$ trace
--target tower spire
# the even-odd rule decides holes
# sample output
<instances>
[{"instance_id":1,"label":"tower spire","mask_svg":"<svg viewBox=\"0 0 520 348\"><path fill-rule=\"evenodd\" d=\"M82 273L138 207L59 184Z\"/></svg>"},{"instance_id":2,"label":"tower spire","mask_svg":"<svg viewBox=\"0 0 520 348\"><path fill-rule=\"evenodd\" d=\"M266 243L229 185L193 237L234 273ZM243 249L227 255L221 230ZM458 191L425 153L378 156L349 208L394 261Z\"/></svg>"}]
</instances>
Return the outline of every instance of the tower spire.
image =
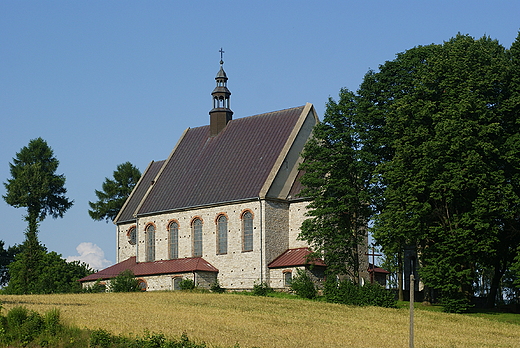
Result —
<instances>
[{"instance_id":1,"label":"tower spire","mask_svg":"<svg viewBox=\"0 0 520 348\"><path fill-rule=\"evenodd\" d=\"M223 68L223 55L224 51L221 47L220 51L220 69L215 78L216 82L216 86L212 93L213 101L213 109L209 112L210 116L210 130L211 136L216 136L225 128L227 124L232 118L233 113L230 108L230 97L231 93L227 87L227 76Z\"/></svg>"}]
</instances>

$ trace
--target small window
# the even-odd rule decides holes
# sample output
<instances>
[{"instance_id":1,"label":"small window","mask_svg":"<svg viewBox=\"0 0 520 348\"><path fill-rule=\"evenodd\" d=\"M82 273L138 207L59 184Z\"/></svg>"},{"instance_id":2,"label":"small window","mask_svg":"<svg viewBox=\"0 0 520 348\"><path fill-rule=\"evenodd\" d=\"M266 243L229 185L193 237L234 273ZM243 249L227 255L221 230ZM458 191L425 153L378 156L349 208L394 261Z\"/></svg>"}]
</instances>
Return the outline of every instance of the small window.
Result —
<instances>
[{"instance_id":1,"label":"small window","mask_svg":"<svg viewBox=\"0 0 520 348\"><path fill-rule=\"evenodd\" d=\"M146 261L149 262L155 261L155 229L154 225L151 224L146 227L145 231L146 237Z\"/></svg>"},{"instance_id":2,"label":"small window","mask_svg":"<svg viewBox=\"0 0 520 348\"><path fill-rule=\"evenodd\" d=\"M226 254L227 252L227 240L228 234L227 223L227 219L225 215L220 215L218 218L217 222L218 240L217 239L218 247L218 253L221 254Z\"/></svg>"},{"instance_id":3,"label":"small window","mask_svg":"<svg viewBox=\"0 0 520 348\"><path fill-rule=\"evenodd\" d=\"M178 257L178 237L179 239L178 230L178 223L174 221L174 222L170 223L169 228L169 251L170 259L177 259Z\"/></svg>"},{"instance_id":4,"label":"small window","mask_svg":"<svg viewBox=\"0 0 520 348\"><path fill-rule=\"evenodd\" d=\"M253 249L253 217L251 212L248 211L243 214L242 218L243 230L243 251L252 251Z\"/></svg>"},{"instance_id":5,"label":"small window","mask_svg":"<svg viewBox=\"0 0 520 348\"><path fill-rule=\"evenodd\" d=\"M286 271L288 272L284 272L284 286L286 287L290 287L292 283L292 272L290 271Z\"/></svg>"},{"instance_id":6,"label":"small window","mask_svg":"<svg viewBox=\"0 0 520 348\"><path fill-rule=\"evenodd\" d=\"M181 277L177 277L173 278L173 290L181 290L180 283L181 283L183 278Z\"/></svg>"},{"instance_id":7,"label":"small window","mask_svg":"<svg viewBox=\"0 0 520 348\"><path fill-rule=\"evenodd\" d=\"M131 227L128 232L127 234L128 238L128 243L131 245L135 245L136 243L137 236L136 232L136 228L135 227Z\"/></svg>"},{"instance_id":8,"label":"small window","mask_svg":"<svg viewBox=\"0 0 520 348\"><path fill-rule=\"evenodd\" d=\"M198 218L197 218L193 221L192 225L193 235L193 257L201 257L202 255L203 250L202 231L202 220Z\"/></svg>"}]
</instances>

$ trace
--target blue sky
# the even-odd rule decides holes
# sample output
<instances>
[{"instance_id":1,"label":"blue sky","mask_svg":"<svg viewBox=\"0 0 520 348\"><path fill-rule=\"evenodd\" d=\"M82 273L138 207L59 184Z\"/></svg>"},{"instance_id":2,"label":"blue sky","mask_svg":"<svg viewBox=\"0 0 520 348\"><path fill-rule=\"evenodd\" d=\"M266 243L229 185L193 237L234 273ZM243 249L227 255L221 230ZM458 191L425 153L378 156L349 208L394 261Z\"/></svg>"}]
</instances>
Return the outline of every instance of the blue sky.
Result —
<instances>
[{"instance_id":1,"label":"blue sky","mask_svg":"<svg viewBox=\"0 0 520 348\"><path fill-rule=\"evenodd\" d=\"M19 150L32 139L41 137L49 143L60 163L58 173L67 176L68 197L76 202L61 220L46 219L40 226L39 239L49 249L68 257L85 260L98 268L115 262L115 225L92 221L88 214L88 202L96 199L94 192L120 163L130 161L143 171L151 160L161 160L167 157L185 128L208 124L214 78L219 68L219 48L223 47L232 109L236 118L312 103L322 117L328 97L337 97L340 88L357 89L365 73L411 47L446 41L460 32L474 37L489 36L508 48L515 39L520 28L520 1L510 1L278 1L43 1L1 0L0 8L0 181L5 182L10 177L8 164ZM3 226L0 238L9 246L23 241L26 224L23 220L24 208L15 209L0 199L0 216ZM5 195L5 188L0 186L1 195Z\"/></svg>"}]
</instances>

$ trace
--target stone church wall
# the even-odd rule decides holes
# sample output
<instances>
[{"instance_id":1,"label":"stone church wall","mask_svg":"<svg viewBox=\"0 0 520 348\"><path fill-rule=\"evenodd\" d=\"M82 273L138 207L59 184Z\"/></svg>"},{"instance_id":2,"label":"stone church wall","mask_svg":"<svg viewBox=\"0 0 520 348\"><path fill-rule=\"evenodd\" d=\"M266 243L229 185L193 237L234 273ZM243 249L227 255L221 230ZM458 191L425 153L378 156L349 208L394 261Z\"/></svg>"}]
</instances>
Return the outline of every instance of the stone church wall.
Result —
<instances>
[{"instance_id":1,"label":"stone church wall","mask_svg":"<svg viewBox=\"0 0 520 348\"><path fill-rule=\"evenodd\" d=\"M265 232L265 267L277 257L287 250L289 247L289 204L285 202L273 201L265 201L265 222L264 226Z\"/></svg>"},{"instance_id":2,"label":"stone church wall","mask_svg":"<svg viewBox=\"0 0 520 348\"><path fill-rule=\"evenodd\" d=\"M123 224L117 226L117 259L116 263L123 261L131 257L136 255L136 248L135 244L131 244L129 233L131 227L135 227L136 226L135 222Z\"/></svg>"},{"instance_id":3,"label":"stone church wall","mask_svg":"<svg viewBox=\"0 0 520 348\"><path fill-rule=\"evenodd\" d=\"M262 268L260 247L261 243L261 221L260 204L258 200L249 202L188 210L140 218L138 224L138 239L137 258L138 262L145 262L146 258L145 227L151 223L155 225L155 260L170 260L168 226L173 221L177 221L179 228L179 258L193 257L192 221L196 218L200 218L203 223L203 238L202 257L219 270L218 278L221 286L225 288L252 288L253 284L266 276L261 273ZM243 251L242 214L248 210L253 214L253 251ZM227 217L228 227L228 240L227 253L218 255L217 232L217 219L222 213ZM120 252L120 256L127 256L127 253Z\"/></svg>"},{"instance_id":4,"label":"stone church wall","mask_svg":"<svg viewBox=\"0 0 520 348\"><path fill-rule=\"evenodd\" d=\"M302 202L291 202L289 210L289 248L292 249L296 248L307 247L308 243L304 241L298 239L301 230L301 226L304 220L308 218L305 214L307 210L306 206L310 203L307 200Z\"/></svg>"},{"instance_id":5,"label":"stone church wall","mask_svg":"<svg viewBox=\"0 0 520 348\"><path fill-rule=\"evenodd\" d=\"M229 289L251 289L256 282L269 281L270 270L266 266L287 249L308 246L305 242L297 240L300 225L304 218L305 203L301 202L291 204L278 201L254 201L181 211L140 218L136 224L123 224L118 226L118 261L120 262L132 256L137 256L137 262L146 262L146 242L145 229L149 224L153 224L155 228L155 260L170 260L169 249L169 224L173 221L177 222L179 235L178 246L178 258L184 258L193 257L192 221L199 217L202 221L203 240L202 257L208 262L219 270L218 279L221 287ZM250 211L253 215L253 251L243 251L243 237L242 214L246 211ZM227 217L228 229L228 240L227 253L218 254L218 242L217 219L222 214ZM149 289L154 290L168 289L172 287L172 275L164 276L146 277ZM131 245L129 241L128 231L133 226L137 226L137 246Z\"/></svg>"}]
</instances>

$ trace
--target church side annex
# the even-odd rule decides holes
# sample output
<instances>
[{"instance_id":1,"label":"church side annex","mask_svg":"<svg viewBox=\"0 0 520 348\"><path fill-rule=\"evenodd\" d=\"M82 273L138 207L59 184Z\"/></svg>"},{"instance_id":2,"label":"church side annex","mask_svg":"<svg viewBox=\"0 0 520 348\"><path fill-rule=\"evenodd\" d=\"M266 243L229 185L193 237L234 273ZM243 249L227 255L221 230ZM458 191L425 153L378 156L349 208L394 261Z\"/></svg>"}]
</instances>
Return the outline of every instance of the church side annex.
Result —
<instances>
[{"instance_id":1,"label":"church side annex","mask_svg":"<svg viewBox=\"0 0 520 348\"><path fill-rule=\"evenodd\" d=\"M210 125L186 129L167 159L150 163L130 196L114 221L117 233L117 264L80 280L84 286L89 286L99 279L107 283L125 269L131 269L140 281L143 290L176 290L183 278L193 279L197 286L207 288L218 280L221 287L231 290L253 289L254 284L265 283L275 289L287 288L297 268L308 268L307 256L309 252L308 245L297 238L305 215L307 202L297 196L300 190L298 166L302 160L300 154L318 120L314 107L310 103L297 107L252 116L233 119L229 101L231 93L227 87L227 78L221 59L215 87L212 93L213 107L210 111ZM318 278L322 278L326 266L318 259L311 271Z\"/></svg>"}]
</instances>

